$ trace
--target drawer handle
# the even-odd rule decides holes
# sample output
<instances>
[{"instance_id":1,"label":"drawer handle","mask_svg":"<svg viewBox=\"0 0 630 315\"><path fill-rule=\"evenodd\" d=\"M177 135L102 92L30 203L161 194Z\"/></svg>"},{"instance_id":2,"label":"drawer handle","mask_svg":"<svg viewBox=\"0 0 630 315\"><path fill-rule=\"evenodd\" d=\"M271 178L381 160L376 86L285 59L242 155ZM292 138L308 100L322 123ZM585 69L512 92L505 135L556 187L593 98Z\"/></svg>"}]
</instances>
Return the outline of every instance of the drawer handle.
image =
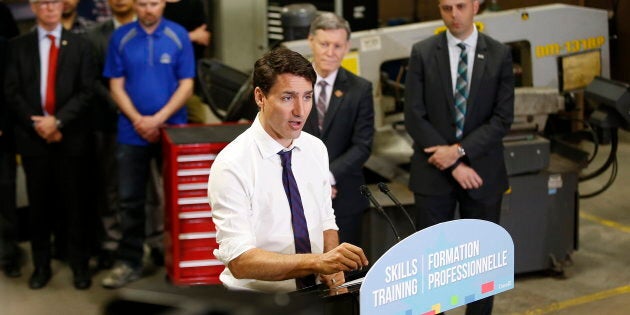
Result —
<instances>
[{"instance_id":1,"label":"drawer handle","mask_svg":"<svg viewBox=\"0 0 630 315\"><path fill-rule=\"evenodd\" d=\"M182 268L198 267L211 266L223 266L224 264L218 260L204 260L186 261L182 261L179 263L179 267Z\"/></svg>"},{"instance_id":2,"label":"drawer handle","mask_svg":"<svg viewBox=\"0 0 630 315\"><path fill-rule=\"evenodd\" d=\"M179 239L182 240L202 239L212 238L216 238L216 232L201 232L199 233L183 233L179 234Z\"/></svg>"},{"instance_id":3,"label":"drawer handle","mask_svg":"<svg viewBox=\"0 0 630 315\"><path fill-rule=\"evenodd\" d=\"M215 154L199 154L197 155L182 155L177 157L177 162L188 162L207 161L214 161L217 155Z\"/></svg>"},{"instance_id":4,"label":"drawer handle","mask_svg":"<svg viewBox=\"0 0 630 315\"><path fill-rule=\"evenodd\" d=\"M182 219L186 219L205 218L212 218L212 212L210 211L198 211L194 212L183 212L179 213L179 218Z\"/></svg>"},{"instance_id":5,"label":"drawer handle","mask_svg":"<svg viewBox=\"0 0 630 315\"><path fill-rule=\"evenodd\" d=\"M191 176L208 175L210 174L210 170L209 168L207 169L203 168L205 169L190 169L178 170L177 172L177 176L183 177L184 176Z\"/></svg>"},{"instance_id":6,"label":"drawer handle","mask_svg":"<svg viewBox=\"0 0 630 315\"><path fill-rule=\"evenodd\" d=\"M208 200L207 197L192 197L190 198L179 198L178 201L178 205L182 205L201 204L208 204Z\"/></svg>"},{"instance_id":7,"label":"drawer handle","mask_svg":"<svg viewBox=\"0 0 630 315\"><path fill-rule=\"evenodd\" d=\"M206 182L204 183L199 183L183 184L179 184L178 186L178 190L180 191L199 190L207 190L208 186L208 183Z\"/></svg>"}]
</instances>

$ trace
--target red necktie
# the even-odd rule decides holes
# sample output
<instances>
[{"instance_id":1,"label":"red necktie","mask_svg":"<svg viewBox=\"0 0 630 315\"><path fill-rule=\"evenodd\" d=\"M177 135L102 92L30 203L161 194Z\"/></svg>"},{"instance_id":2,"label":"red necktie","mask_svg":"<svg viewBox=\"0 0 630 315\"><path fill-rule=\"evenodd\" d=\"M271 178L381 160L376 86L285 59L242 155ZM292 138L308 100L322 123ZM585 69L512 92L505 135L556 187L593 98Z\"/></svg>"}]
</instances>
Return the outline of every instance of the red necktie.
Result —
<instances>
[{"instance_id":1,"label":"red necktie","mask_svg":"<svg viewBox=\"0 0 630 315\"><path fill-rule=\"evenodd\" d=\"M55 36L51 34L47 35L51 42L49 53L48 66L47 83L45 101L45 105L44 105L46 112L50 115L55 115L55 90L56 82L57 62L59 49L56 45Z\"/></svg>"}]
</instances>

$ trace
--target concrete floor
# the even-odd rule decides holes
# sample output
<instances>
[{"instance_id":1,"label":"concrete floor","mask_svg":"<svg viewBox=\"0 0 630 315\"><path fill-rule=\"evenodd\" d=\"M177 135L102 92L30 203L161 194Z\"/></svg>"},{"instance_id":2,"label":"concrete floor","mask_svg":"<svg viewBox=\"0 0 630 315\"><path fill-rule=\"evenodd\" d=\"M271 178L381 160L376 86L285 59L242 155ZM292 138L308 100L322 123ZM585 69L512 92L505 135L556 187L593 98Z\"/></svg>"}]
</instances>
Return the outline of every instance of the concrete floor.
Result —
<instances>
[{"instance_id":1,"label":"concrete floor","mask_svg":"<svg viewBox=\"0 0 630 315\"><path fill-rule=\"evenodd\" d=\"M618 157L619 161L619 172L617 180L611 188L603 194L594 198L580 200L579 234L580 238L579 249L573 256L574 265L565 269L564 275L560 277L542 273L518 276L513 290L498 295L495 300L494 314L509 314L513 315L536 314L580 315L593 314L630 314L630 249L630 204L626 201L630 179L630 165L626 161L630 161L630 134L621 131L621 140ZM72 286L70 269L66 266L56 262L52 265L54 275L51 282L46 288L35 291L28 289L27 281L32 270L30 265L23 268L23 277L15 279L9 279L0 274L0 314L6 315L29 314L80 314L85 315L102 314L102 307L119 292L101 288L99 284L104 272L95 275L93 287L87 291L77 291ZM141 281L146 285L161 285L164 281L164 268L150 270L151 275ZM579 185L582 193L593 191L606 181L605 175L601 177ZM600 151L600 159L604 158L610 148L604 146ZM447 313L456 315L463 314L463 307Z\"/></svg>"}]
</instances>

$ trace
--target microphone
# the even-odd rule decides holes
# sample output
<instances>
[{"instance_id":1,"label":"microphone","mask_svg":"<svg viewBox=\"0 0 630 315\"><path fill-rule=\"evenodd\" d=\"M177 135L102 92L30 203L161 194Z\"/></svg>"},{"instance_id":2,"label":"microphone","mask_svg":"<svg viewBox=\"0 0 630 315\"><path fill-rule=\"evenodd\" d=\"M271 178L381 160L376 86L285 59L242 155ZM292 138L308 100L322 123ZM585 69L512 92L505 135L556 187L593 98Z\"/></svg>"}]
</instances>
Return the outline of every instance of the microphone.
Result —
<instances>
[{"instance_id":1,"label":"microphone","mask_svg":"<svg viewBox=\"0 0 630 315\"><path fill-rule=\"evenodd\" d=\"M401 239L400 235L398 232L393 222L389 216L387 214L382 207L374 197L369 189L366 185L361 185L360 188L361 194L365 196L370 201L380 214L381 214L385 217L389 224L392 229L398 243Z\"/></svg>"},{"instance_id":2,"label":"microphone","mask_svg":"<svg viewBox=\"0 0 630 315\"><path fill-rule=\"evenodd\" d=\"M380 191L387 195L389 199L393 201L396 206L403 211L410 223L412 227L414 232L418 230L417 229L413 220L408 212L394 195L392 194L388 185L380 181L377 185Z\"/></svg>"}]
</instances>

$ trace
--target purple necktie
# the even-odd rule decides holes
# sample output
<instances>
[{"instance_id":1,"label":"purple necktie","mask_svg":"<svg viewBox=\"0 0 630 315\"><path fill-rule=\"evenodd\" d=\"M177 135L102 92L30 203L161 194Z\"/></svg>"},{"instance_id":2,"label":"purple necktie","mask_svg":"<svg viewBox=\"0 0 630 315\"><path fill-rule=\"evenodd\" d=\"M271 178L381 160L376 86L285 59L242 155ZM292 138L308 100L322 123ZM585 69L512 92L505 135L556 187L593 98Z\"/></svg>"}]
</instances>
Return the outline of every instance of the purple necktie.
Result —
<instances>
[{"instance_id":1,"label":"purple necktie","mask_svg":"<svg viewBox=\"0 0 630 315\"><path fill-rule=\"evenodd\" d=\"M281 151L277 153L280 155L283 169L282 174L282 179L284 187L289 203L291 211L291 218L294 237L295 249L297 254L311 253L311 247L307 224L304 213L304 209L302 203L301 198L296 181L291 168L291 161L292 151ZM300 289L315 285L315 276L312 274L305 277L296 279L297 288Z\"/></svg>"}]
</instances>

